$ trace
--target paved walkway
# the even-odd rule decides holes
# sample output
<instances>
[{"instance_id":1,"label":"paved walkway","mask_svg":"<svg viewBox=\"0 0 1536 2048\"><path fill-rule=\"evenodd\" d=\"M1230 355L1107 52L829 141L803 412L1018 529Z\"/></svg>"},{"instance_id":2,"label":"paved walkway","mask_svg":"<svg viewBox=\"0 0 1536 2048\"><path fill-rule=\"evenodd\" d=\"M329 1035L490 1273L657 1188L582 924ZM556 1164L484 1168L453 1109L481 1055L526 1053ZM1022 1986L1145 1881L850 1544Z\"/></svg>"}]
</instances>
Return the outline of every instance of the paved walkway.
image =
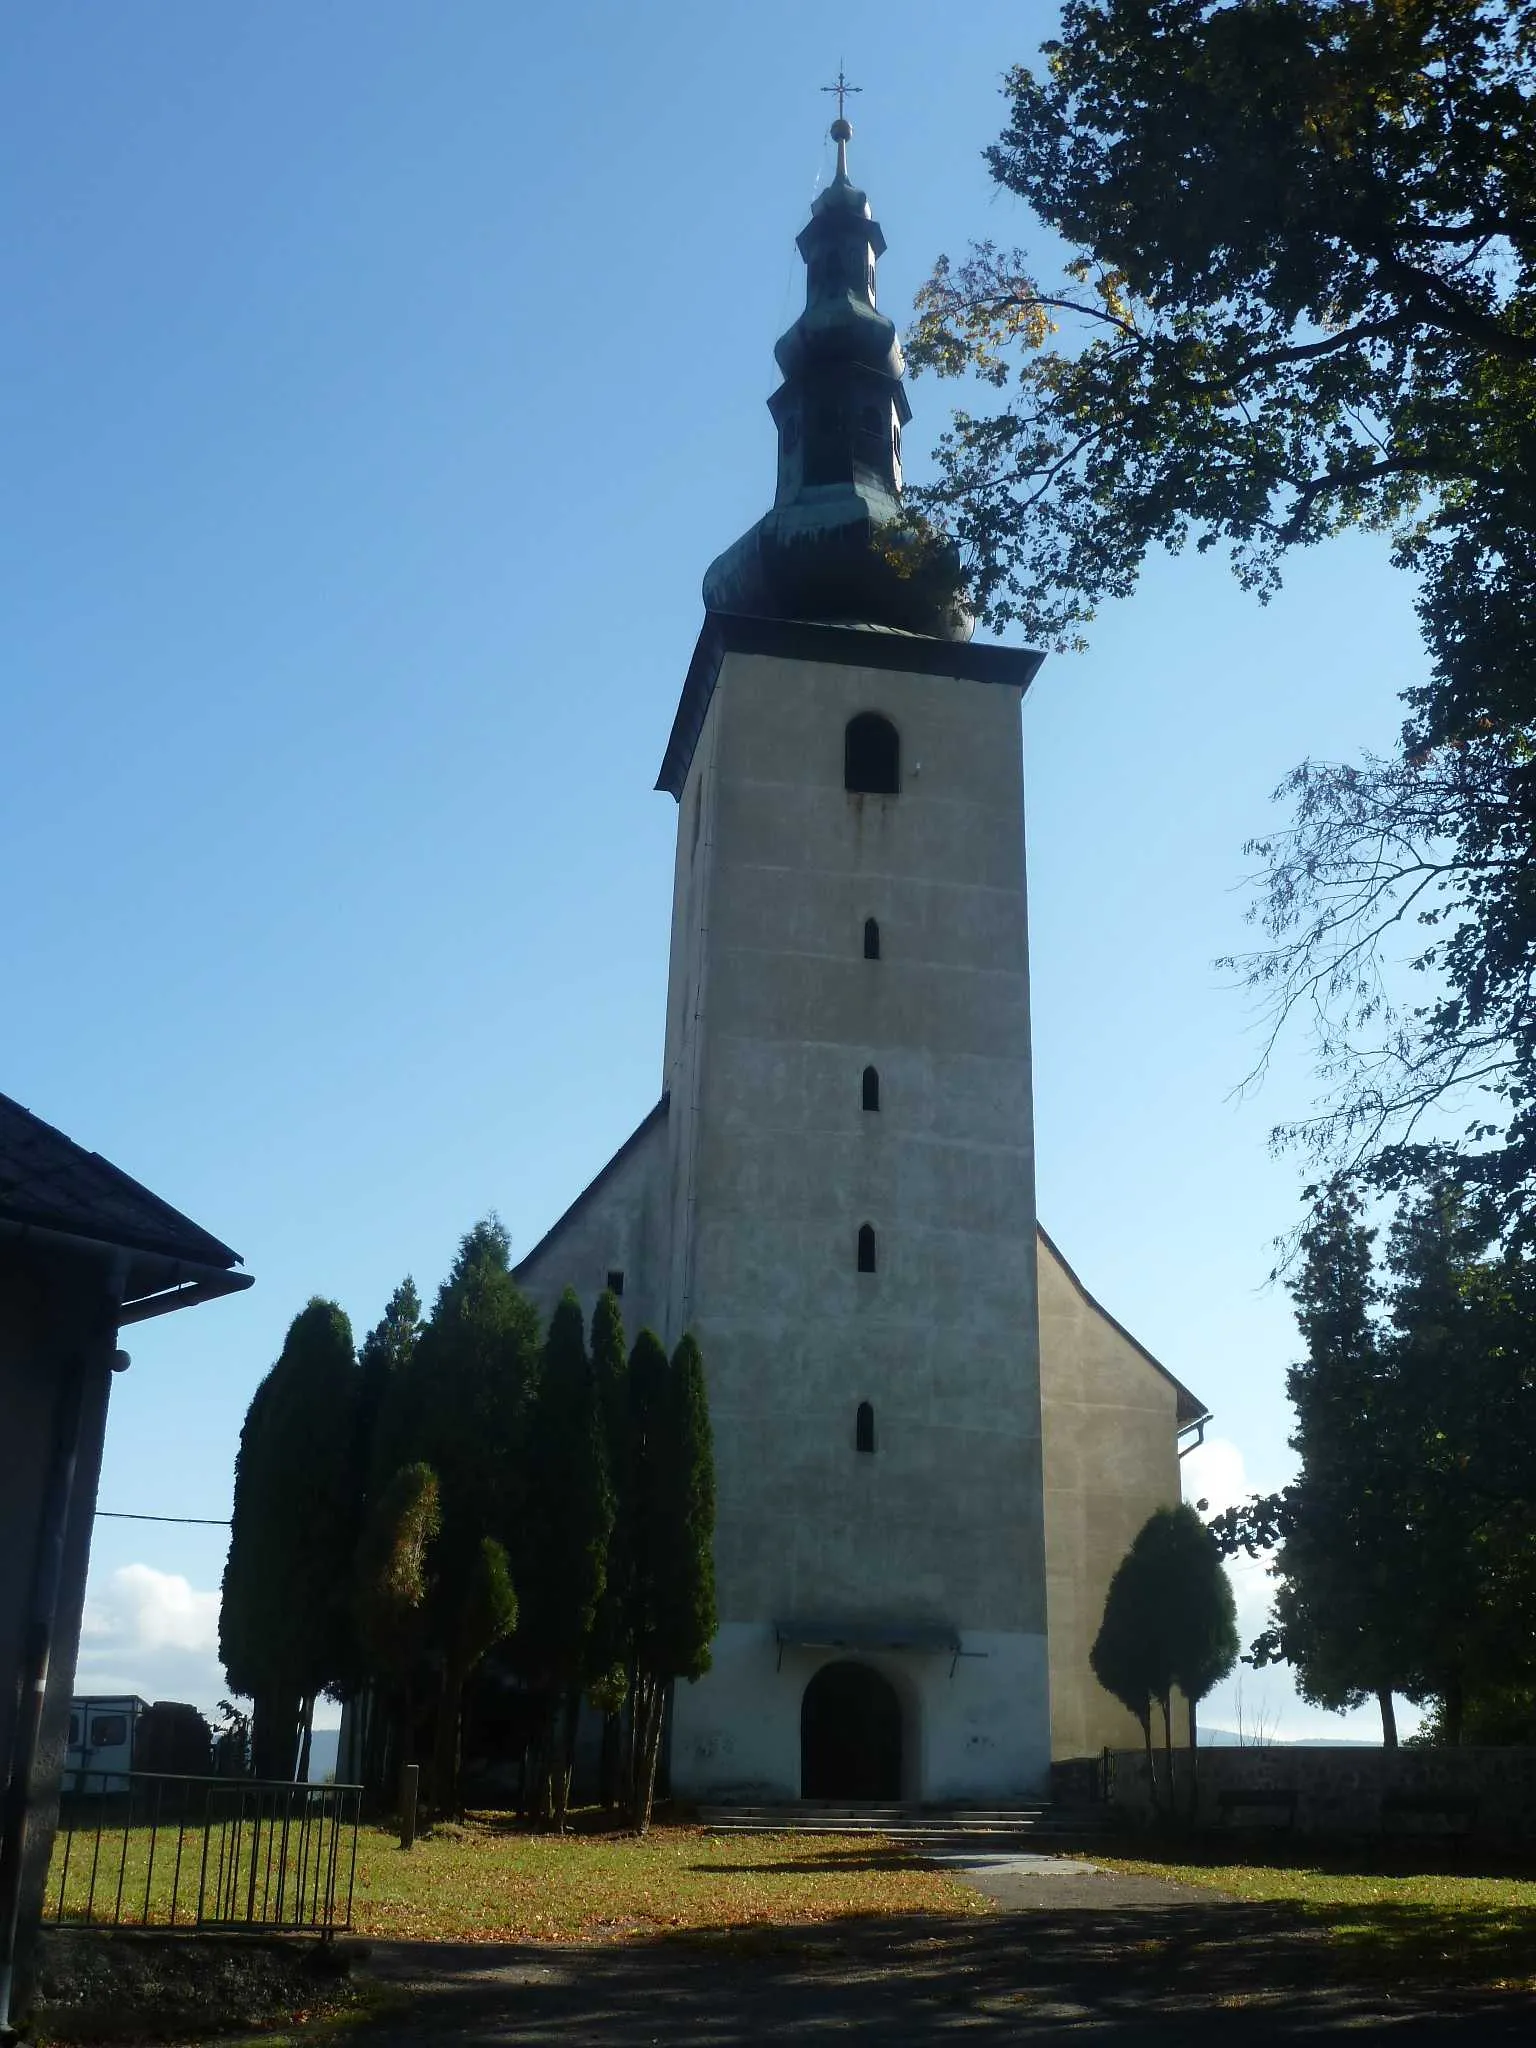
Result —
<instances>
[{"instance_id":1,"label":"paved walkway","mask_svg":"<svg viewBox=\"0 0 1536 2048\"><path fill-rule=\"evenodd\" d=\"M930 2048L952 2036L970 2043L1071 2040L1131 2048L1253 2048L1260 2044L1319 2044L1385 2026L1396 2044L1462 2044L1470 2048L1536 2041L1536 2001L1470 1996L1432 2002L1335 1982L1322 1938L1288 1911L1098 1869L1089 1861L1032 1854L959 1853L944 1860L997 1907L994 1912L673 1937L606 1947L377 1945L367 1967L388 1987L391 2009L346 2036L356 2048L644 2048L657 2043L723 2048L770 2040L868 2042L871 2048Z\"/></svg>"}]
</instances>

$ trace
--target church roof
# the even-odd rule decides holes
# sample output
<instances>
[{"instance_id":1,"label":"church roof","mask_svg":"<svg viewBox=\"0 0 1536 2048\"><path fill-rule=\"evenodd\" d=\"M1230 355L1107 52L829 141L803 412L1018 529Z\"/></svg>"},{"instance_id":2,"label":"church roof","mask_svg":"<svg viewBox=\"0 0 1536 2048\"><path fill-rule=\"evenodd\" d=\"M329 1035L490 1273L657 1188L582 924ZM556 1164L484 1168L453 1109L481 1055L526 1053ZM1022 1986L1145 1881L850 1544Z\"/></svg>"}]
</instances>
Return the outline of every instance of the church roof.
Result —
<instances>
[{"instance_id":1,"label":"church roof","mask_svg":"<svg viewBox=\"0 0 1536 2048\"><path fill-rule=\"evenodd\" d=\"M830 130L838 148L835 178L818 196L796 246L806 266L805 307L774 348L783 381L767 403L778 434L777 481L772 508L712 563L704 578L704 601L710 612L881 626L945 641L967 641L972 629L957 552L950 540L903 508L900 436L911 416L897 326L876 302L876 265L887 244L864 193L849 178L846 153L853 126L840 114Z\"/></svg>"},{"instance_id":2,"label":"church roof","mask_svg":"<svg viewBox=\"0 0 1536 2048\"><path fill-rule=\"evenodd\" d=\"M1154 1370L1173 1386L1176 1396L1176 1418L1180 1430L1193 1427L1210 1416L1210 1411L1204 1402L1155 1357L1139 1340L1092 1295L1043 1226L1037 1224L1038 1236L1086 1305L1113 1327Z\"/></svg>"}]
</instances>

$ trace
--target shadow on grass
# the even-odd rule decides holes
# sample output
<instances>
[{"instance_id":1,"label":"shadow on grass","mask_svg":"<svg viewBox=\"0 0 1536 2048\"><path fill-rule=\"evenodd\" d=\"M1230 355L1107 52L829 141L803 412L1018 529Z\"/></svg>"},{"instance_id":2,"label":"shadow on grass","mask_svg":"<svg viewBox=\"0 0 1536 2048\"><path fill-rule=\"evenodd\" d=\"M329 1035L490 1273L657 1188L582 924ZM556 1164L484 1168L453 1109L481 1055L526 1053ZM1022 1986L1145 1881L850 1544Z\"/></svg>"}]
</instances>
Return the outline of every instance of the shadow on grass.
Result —
<instances>
[{"instance_id":1,"label":"shadow on grass","mask_svg":"<svg viewBox=\"0 0 1536 2048\"><path fill-rule=\"evenodd\" d=\"M1339 1876L1423 1877L1511 1879L1536 1884L1536 1855L1522 1855L1490 1846L1419 1835L1324 1838L1276 1828L1232 1829L1186 1833L1160 1829L1121 1834L1097 1833L1083 1844L1085 1854L1171 1867L1221 1868L1236 1865L1314 1871Z\"/></svg>"},{"instance_id":2,"label":"shadow on grass","mask_svg":"<svg viewBox=\"0 0 1536 2048\"><path fill-rule=\"evenodd\" d=\"M508 1809L476 1807L467 1809L457 1822L445 1821L438 1826L469 1825L489 1833L551 1839L560 1839L553 1825ZM633 1831L613 1810L594 1805L568 1808L565 1836L600 1837L622 1842L636 1839ZM652 1819L652 1827L657 1830L700 1826L695 1809L658 1801Z\"/></svg>"},{"instance_id":3,"label":"shadow on grass","mask_svg":"<svg viewBox=\"0 0 1536 2048\"><path fill-rule=\"evenodd\" d=\"M1395 2039L1476 2044L1531 2040L1536 2006L1528 1996L1486 1991L1434 1967L1421 1979L1355 1967L1358 1958L1306 1915L1287 1908L1214 1900L1195 1905L844 1921L669 1934L607 1947L423 1948L380 1952L376 1966L405 1995L397 2019L365 2024L354 2038L369 2048L407 2048L440 2040L464 2048L516 2042L639 2048L656 2040L708 2040L714 2048L737 2048L778 2033L915 2047L963 2030L965 2041L1055 2039L1068 2030L1129 2048L1314 2040L1320 2032L1393 2022ZM1417 1913L1386 1910L1374 1922L1396 1956L1429 1951L1445 1932Z\"/></svg>"}]
</instances>

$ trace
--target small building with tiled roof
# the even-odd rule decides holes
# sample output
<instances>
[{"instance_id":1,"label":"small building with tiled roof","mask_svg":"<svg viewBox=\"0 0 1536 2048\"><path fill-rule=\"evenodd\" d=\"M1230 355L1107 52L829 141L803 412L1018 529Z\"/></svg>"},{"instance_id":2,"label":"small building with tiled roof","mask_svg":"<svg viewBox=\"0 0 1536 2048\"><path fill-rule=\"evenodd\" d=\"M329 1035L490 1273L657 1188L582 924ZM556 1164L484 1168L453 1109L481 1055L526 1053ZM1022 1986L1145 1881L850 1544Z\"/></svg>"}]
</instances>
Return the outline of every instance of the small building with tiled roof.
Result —
<instances>
[{"instance_id":1,"label":"small building with tiled roof","mask_svg":"<svg viewBox=\"0 0 1536 2048\"><path fill-rule=\"evenodd\" d=\"M55 1826L110 1385L129 1360L117 1345L122 1327L249 1287L236 1252L98 1153L86 1149L6 1095L0 1095L0 1680L0 1784L9 1788L0 1815L0 2038L4 2038L14 1992L24 1973L27 1939L36 1924ZM12 1928L20 1933L14 1954L7 1951Z\"/></svg>"}]
</instances>

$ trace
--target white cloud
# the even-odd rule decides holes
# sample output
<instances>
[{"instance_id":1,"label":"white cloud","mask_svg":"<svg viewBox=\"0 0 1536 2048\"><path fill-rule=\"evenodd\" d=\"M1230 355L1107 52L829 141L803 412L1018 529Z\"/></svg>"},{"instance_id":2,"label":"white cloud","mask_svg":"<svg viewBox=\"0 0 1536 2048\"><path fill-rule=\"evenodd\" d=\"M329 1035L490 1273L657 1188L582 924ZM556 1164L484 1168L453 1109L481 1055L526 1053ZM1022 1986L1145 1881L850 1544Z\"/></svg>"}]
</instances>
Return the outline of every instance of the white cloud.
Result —
<instances>
[{"instance_id":1,"label":"white cloud","mask_svg":"<svg viewBox=\"0 0 1536 2048\"><path fill-rule=\"evenodd\" d=\"M1206 1501L1208 1513L1218 1513L1242 1500L1255 1490L1248 1478L1243 1452L1235 1442L1219 1437L1208 1437L1202 1444L1188 1452L1180 1462L1184 1498L1189 1502Z\"/></svg>"},{"instance_id":2,"label":"white cloud","mask_svg":"<svg viewBox=\"0 0 1536 2048\"><path fill-rule=\"evenodd\" d=\"M219 1702L231 1695L218 1658L219 1592L196 1589L186 1577L136 1562L115 1569L99 1584L93 1579L87 1590L75 1684L75 1693L135 1693L149 1700L170 1699L188 1702L213 1719ZM338 1727L341 1708L324 1699L316 1702L314 1727L318 1730Z\"/></svg>"},{"instance_id":3,"label":"white cloud","mask_svg":"<svg viewBox=\"0 0 1536 2048\"><path fill-rule=\"evenodd\" d=\"M76 1677L77 1693L132 1692L147 1698L182 1698L209 1713L228 1691L217 1657L219 1593L196 1589L185 1577L135 1562L112 1571L103 1584L88 1587Z\"/></svg>"}]
</instances>

